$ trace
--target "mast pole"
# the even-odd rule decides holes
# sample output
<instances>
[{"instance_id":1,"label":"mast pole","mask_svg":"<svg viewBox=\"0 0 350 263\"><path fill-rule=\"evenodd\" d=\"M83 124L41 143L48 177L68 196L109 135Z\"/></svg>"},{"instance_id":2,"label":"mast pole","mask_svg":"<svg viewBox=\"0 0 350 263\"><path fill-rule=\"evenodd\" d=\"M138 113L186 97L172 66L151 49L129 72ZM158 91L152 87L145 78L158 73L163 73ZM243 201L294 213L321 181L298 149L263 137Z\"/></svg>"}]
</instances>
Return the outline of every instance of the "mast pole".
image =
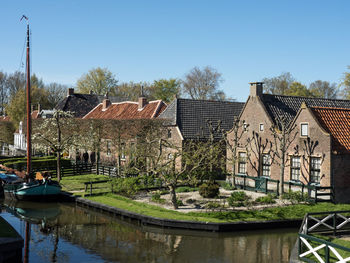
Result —
<instances>
[{"instance_id":1,"label":"mast pole","mask_svg":"<svg viewBox=\"0 0 350 263\"><path fill-rule=\"evenodd\" d=\"M31 133L31 93L30 72L30 37L29 24L27 21L27 33L26 64L26 88L27 108L27 176L29 176L31 172L31 162L32 154Z\"/></svg>"}]
</instances>

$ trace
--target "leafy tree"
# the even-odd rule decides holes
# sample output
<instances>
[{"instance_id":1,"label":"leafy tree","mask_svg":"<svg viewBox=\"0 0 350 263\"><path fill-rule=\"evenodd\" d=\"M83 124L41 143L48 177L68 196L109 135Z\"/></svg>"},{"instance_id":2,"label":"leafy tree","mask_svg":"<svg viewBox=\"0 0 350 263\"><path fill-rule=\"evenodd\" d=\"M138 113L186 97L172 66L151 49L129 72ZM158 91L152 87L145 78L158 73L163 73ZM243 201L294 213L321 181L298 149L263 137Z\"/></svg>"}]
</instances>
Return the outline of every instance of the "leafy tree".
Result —
<instances>
[{"instance_id":1,"label":"leafy tree","mask_svg":"<svg viewBox=\"0 0 350 263\"><path fill-rule=\"evenodd\" d=\"M330 83L327 81L316 80L310 84L309 89L313 96L315 97L331 99L336 99L338 94L338 89L336 83Z\"/></svg>"},{"instance_id":2,"label":"leafy tree","mask_svg":"<svg viewBox=\"0 0 350 263\"><path fill-rule=\"evenodd\" d=\"M62 152L66 150L69 151L70 147L74 146L77 135L77 128L75 119L73 117L72 113L68 112L60 111L55 111L53 118L39 119L33 120L33 143L35 143L37 148L41 148L45 150L49 147L57 156L57 180L60 181L61 177L61 166L60 161Z\"/></svg>"},{"instance_id":3,"label":"leafy tree","mask_svg":"<svg viewBox=\"0 0 350 263\"><path fill-rule=\"evenodd\" d=\"M182 93L187 96L193 99L197 99L206 100L208 99L219 100L225 99L225 96L222 90L219 90L219 86L222 81L222 75L215 69L209 66L207 66L202 69L194 67L191 71L185 75L185 79L182 82Z\"/></svg>"},{"instance_id":4,"label":"leafy tree","mask_svg":"<svg viewBox=\"0 0 350 263\"><path fill-rule=\"evenodd\" d=\"M346 99L350 99L350 72L345 72L340 85L343 88L341 92L343 98ZM348 66L348 70L350 70L350 66Z\"/></svg>"},{"instance_id":5,"label":"leafy tree","mask_svg":"<svg viewBox=\"0 0 350 263\"><path fill-rule=\"evenodd\" d=\"M168 79L170 80L164 79L159 79L161 80L156 80L154 81L152 86L151 87L151 96L155 99L159 99L164 101L168 103L173 99L174 95L178 95L180 92L180 81L176 79Z\"/></svg>"},{"instance_id":6,"label":"leafy tree","mask_svg":"<svg viewBox=\"0 0 350 263\"><path fill-rule=\"evenodd\" d=\"M294 96L309 97L313 96L312 92L304 85L299 82L294 81L294 82L291 83L288 89L285 93L285 95Z\"/></svg>"},{"instance_id":7,"label":"leafy tree","mask_svg":"<svg viewBox=\"0 0 350 263\"><path fill-rule=\"evenodd\" d=\"M76 84L77 89L81 93L88 93L91 91L97 94L102 95L106 94L115 95L116 93L117 80L115 78L114 74L106 68L97 67L90 70L87 74L83 74L78 80Z\"/></svg>"},{"instance_id":8,"label":"leafy tree","mask_svg":"<svg viewBox=\"0 0 350 263\"><path fill-rule=\"evenodd\" d=\"M286 95L291 85L295 80L291 73L287 72L276 77L270 78L264 78L263 80L266 92L271 94Z\"/></svg>"},{"instance_id":9,"label":"leafy tree","mask_svg":"<svg viewBox=\"0 0 350 263\"><path fill-rule=\"evenodd\" d=\"M15 131L15 127L11 121L0 121L0 144L5 143L9 144L13 144L14 137L13 135Z\"/></svg>"}]
</instances>

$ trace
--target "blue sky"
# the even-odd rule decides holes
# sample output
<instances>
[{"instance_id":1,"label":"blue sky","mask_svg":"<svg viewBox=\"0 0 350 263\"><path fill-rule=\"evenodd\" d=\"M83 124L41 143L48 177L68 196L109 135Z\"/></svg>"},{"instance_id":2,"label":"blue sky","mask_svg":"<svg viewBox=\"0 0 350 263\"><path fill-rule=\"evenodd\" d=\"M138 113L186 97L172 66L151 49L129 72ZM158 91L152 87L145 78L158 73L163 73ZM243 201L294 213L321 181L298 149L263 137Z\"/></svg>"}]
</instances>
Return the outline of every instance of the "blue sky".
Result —
<instances>
[{"instance_id":1,"label":"blue sky","mask_svg":"<svg viewBox=\"0 0 350 263\"><path fill-rule=\"evenodd\" d=\"M210 65L222 73L224 81L221 86L227 95L241 101L245 101L249 92L249 82L260 81L265 77L273 77L285 72L290 72L298 81L307 84L319 79L339 83L350 62L349 42L350 44L349 23L350 1L295 0L261 1L208 1L204 0L148 1L69 0L15 1L2 1L0 8L0 70L11 73L19 69L25 36L25 23L18 21L23 13L29 17L32 33L32 70L46 82L55 82L73 85L80 76L95 67L106 67L114 73L119 81L150 81L162 78L182 78L194 66L202 67Z\"/></svg>"}]
</instances>

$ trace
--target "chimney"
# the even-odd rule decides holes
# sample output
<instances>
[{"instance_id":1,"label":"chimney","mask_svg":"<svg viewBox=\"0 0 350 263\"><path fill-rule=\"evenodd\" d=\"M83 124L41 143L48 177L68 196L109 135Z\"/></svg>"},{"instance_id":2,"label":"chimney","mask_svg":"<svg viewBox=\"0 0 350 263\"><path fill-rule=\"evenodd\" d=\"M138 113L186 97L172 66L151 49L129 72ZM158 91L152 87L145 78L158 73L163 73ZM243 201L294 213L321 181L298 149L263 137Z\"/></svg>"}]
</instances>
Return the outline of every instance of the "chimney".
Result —
<instances>
[{"instance_id":1,"label":"chimney","mask_svg":"<svg viewBox=\"0 0 350 263\"><path fill-rule=\"evenodd\" d=\"M102 107L102 111L104 111L111 105L111 101L107 98L103 100L102 105L103 103Z\"/></svg>"},{"instance_id":2,"label":"chimney","mask_svg":"<svg viewBox=\"0 0 350 263\"><path fill-rule=\"evenodd\" d=\"M141 86L141 95L138 100L138 110L142 110L148 103L146 97L144 95L143 90L143 86Z\"/></svg>"},{"instance_id":3,"label":"chimney","mask_svg":"<svg viewBox=\"0 0 350 263\"><path fill-rule=\"evenodd\" d=\"M68 92L67 96L73 95L74 93L74 88L68 88Z\"/></svg>"},{"instance_id":4,"label":"chimney","mask_svg":"<svg viewBox=\"0 0 350 263\"><path fill-rule=\"evenodd\" d=\"M250 84L250 97L260 97L262 95L263 91L263 82L253 82L248 84Z\"/></svg>"}]
</instances>

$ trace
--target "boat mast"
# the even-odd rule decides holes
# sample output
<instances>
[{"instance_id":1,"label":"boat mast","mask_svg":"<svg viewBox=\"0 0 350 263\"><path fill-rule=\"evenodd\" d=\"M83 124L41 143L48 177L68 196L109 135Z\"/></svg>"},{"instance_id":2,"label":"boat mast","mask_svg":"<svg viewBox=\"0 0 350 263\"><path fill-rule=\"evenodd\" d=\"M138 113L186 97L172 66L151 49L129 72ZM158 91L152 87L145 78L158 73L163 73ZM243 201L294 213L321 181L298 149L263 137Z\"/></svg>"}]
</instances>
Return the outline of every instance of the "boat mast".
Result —
<instances>
[{"instance_id":1,"label":"boat mast","mask_svg":"<svg viewBox=\"0 0 350 263\"><path fill-rule=\"evenodd\" d=\"M21 19L22 21L23 17L27 22L27 38L26 59L26 97L27 101L26 105L27 109L27 176L29 176L31 172L31 158L32 153L31 134L31 93L30 72L30 33L28 19L27 17L23 15Z\"/></svg>"}]
</instances>

